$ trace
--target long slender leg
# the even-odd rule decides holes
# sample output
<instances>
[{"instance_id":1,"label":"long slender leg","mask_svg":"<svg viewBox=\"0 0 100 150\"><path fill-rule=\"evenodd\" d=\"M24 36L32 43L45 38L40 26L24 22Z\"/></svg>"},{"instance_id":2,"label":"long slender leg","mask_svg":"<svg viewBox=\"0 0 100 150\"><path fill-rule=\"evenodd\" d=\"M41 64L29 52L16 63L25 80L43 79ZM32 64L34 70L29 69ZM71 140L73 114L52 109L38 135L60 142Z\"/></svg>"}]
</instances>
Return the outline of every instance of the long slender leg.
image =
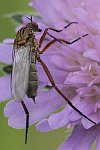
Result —
<instances>
[{"instance_id":1,"label":"long slender leg","mask_svg":"<svg viewBox=\"0 0 100 150\"><path fill-rule=\"evenodd\" d=\"M24 102L25 101L21 101L21 103L25 112L26 116L26 127L25 140L25 144L27 144L27 138L29 125L29 112Z\"/></svg>"},{"instance_id":2,"label":"long slender leg","mask_svg":"<svg viewBox=\"0 0 100 150\"><path fill-rule=\"evenodd\" d=\"M64 27L63 28L62 30L59 30L55 32L59 32L63 31L63 29L65 29L71 25L74 24L79 24L76 22L70 22L69 24ZM47 34L51 37L55 39L55 37L49 33L47 31Z\"/></svg>"},{"instance_id":3,"label":"long slender leg","mask_svg":"<svg viewBox=\"0 0 100 150\"><path fill-rule=\"evenodd\" d=\"M57 39L46 31L51 30L55 32L59 32L64 31L62 30L70 26L72 24L77 24L77 22L70 22L69 24L64 27L63 28L63 29L62 29L60 30L55 29L51 28L47 28L45 29L43 34L40 39L39 43L39 47L41 47L42 44L45 39L47 33L50 37L51 37L55 39Z\"/></svg>"},{"instance_id":4,"label":"long slender leg","mask_svg":"<svg viewBox=\"0 0 100 150\"><path fill-rule=\"evenodd\" d=\"M52 85L55 89L65 100L69 105L81 115L85 118L87 119L94 124L96 124L96 123L86 116L72 104L68 99L59 89L55 84L54 80L49 70L46 65L40 58L39 56L37 59L41 64L46 74Z\"/></svg>"},{"instance_id":5,"label":"long slender leg","mask_svg":"<svg viewBox=\"0 0 100 150\"><path fill-rule=\"evenodd\" d=\"M51 41L44 47L40 53L41 54L47 50L48 50L48 48L56 42L58 41L59 42L63 42L69 45L72 44L81 39L80 37L76 39L71 42L64 40L65 39L56 38ZM89 34L86 34L81 37L84 37L88 35Z\"/></svg>"}]
</instances>

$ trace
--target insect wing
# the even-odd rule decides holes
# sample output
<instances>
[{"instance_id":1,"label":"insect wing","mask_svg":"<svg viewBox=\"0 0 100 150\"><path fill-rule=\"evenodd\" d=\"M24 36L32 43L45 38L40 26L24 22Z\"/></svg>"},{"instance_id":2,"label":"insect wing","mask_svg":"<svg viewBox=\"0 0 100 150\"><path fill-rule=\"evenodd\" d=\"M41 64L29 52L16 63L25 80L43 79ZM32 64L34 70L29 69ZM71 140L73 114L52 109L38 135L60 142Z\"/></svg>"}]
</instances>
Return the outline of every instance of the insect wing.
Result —
<instances>
[{"instance_id":1,"label":"insect wing","mask_svg":"<svg viewBox=\"0 0 100 150\"><path fill-rule=\"evenodd\" d=\"M13 59L13 63L12 78L12 84L11 82L12 86L11 84L12 88L12 95L14 99L14 100L19 101L23 100L22 99L26 94L26 93L28 86L29 75L30 65L30 47L29 45L25 45L23 46L22 46L18 48L14 49Z\"/></svg>"}]
</instances>

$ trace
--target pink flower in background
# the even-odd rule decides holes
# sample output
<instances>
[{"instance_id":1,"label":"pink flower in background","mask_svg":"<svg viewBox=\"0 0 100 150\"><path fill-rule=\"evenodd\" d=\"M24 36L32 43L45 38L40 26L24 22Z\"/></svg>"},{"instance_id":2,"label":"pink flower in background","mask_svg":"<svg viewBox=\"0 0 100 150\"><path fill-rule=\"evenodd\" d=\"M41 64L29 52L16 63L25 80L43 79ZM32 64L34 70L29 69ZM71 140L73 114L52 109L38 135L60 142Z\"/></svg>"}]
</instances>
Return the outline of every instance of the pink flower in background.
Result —
<instances>
[{"instance_id":1,"label":"pink flower in background","mask_svg":"<svg viewBox=\"0 0 100 150\"><path fill-rule=\"evenodd\" d=\"M11 98L11 94L10 79L11 77L9 73L8 75L6 75L2 77L0 77L0 102L1 102L10 98ZM7 64L8 66L11 65L12 61L11 56L12 58L12 45L0 44L0 62ZM6 94L5 92L6 90Z\"/></svg>"},{"instance_id":2,"label":"pink flower in background","mask_svg":"<svg viewBox=\"0 0 100 150\"><path fill-rule=\"evenodd\" d=\"M79 41L71 45L62 44L58 42L51 46L41 57L41 58L46 64L48 66L57 86L81 112L91 119L97 123L95 126L85 118L81 116L67 104L64 100L53 88L45 92L40 92L49 82L42 68L38 62L37 66L39 78L39 84L38 95L36 98L36 104L34 104L32 100L26 97L24 101L30 113L30 125L38 121L40 121L36 126L37 130L42 132L46 132L52 130L65 126L69 129L74 126L79 125L72 134L59 148L59 150L89 150L96 139L96 150L100 150L100 125L98 124L100 119L100 34L100 0L93 1L95 0L67 0L63 1L59 0L51 0L48 4L48 1L44 0L34 0L29 3L29 5L36 9L39 14L41 18L34 17L33 20L38 22L40 28L44 29L47 27L51 27L57 29L61 29L65 26L70 22L78 22L78 24L72 24L71 26L59 33L49 31L49 33L56 37L62 38L66 40L71 41L87 33L90 34ZM9 125L15 128L25 128L25 114L20 104L12 100L6 106L4 114L9 118ZM64 104L62 111L52 114L56 110L62 106ZM48 40L53 40L48 35L46 41L45 39L44 45L48 44ZM27 23L27 18L22 17L23 24ZM37 33L38 41L41 35ZM49 115L48 119L46 117Z\"/></svg>"}]
</instances>

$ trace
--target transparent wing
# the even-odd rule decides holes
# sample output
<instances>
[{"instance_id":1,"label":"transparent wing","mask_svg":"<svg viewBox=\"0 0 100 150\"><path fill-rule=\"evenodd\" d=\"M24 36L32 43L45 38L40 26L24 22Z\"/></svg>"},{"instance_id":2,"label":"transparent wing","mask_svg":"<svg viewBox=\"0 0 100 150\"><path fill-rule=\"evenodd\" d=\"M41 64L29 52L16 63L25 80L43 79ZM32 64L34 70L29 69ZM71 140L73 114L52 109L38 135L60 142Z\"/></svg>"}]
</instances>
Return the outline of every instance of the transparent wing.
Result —
<instances>
[{"instance_id":1,"label":"transparent wing","mask_svg":"<svg viewBox=\"0 0 100 150\"><path fill-rule=\"evenodd\" d=\"M21 101L24 96L25 96L28 86L29 75L30 63L30 46L28 45L24 45L26 46L21 46L20 48L14 49L13 62L12 78L11 87L12 85L12 94L13 98L17 101Z\"/></svg>"}]
</instances>

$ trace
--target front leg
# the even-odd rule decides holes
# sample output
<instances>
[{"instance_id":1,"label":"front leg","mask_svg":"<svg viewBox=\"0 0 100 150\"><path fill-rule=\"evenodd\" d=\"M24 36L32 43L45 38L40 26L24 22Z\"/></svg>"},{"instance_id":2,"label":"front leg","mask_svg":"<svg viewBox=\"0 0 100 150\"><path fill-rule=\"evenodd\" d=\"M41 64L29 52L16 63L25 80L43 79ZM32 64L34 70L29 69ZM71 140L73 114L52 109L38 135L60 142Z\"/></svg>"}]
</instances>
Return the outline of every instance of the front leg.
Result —
<instances>
[{"instance_id":1,"label":"front leg","mask_svg":"<svg viewBox=\"0 0 100 150\"><path fill-rule=\"evenodd\" d=\"M48 48L56 42L58 42L62 43L62 42L69 45L74 43L80 40L82 38L80 37L76 39L71 42L68 41L63 39L57 38L54 39L47 44L42 50L43 51L38 52L41 54L45 52L47 49L48 51ZM84 37L88 35L89 34L86 34L81 37Z\"/></svg>"},{"instance_id":2,"label":"front leg","mask_svg":"<svg viewBox=\"0 0 100 150\"><path fill-rule=\"evenodd\" d=\"M51 37L55 39L57 39L55 37L48 33L48 30L51 30L55 32L62 32L63 30L64 29L65 29L71 25L73 24L77 24L77 22L70 22L69 24L63 27L63 29L59 30L51 28L47 28L45 29L43 34L40 39L39 44L39 49L43 43L44 39L45 41L46 34L47 34Z\"/></svg>"}]
</instances>

